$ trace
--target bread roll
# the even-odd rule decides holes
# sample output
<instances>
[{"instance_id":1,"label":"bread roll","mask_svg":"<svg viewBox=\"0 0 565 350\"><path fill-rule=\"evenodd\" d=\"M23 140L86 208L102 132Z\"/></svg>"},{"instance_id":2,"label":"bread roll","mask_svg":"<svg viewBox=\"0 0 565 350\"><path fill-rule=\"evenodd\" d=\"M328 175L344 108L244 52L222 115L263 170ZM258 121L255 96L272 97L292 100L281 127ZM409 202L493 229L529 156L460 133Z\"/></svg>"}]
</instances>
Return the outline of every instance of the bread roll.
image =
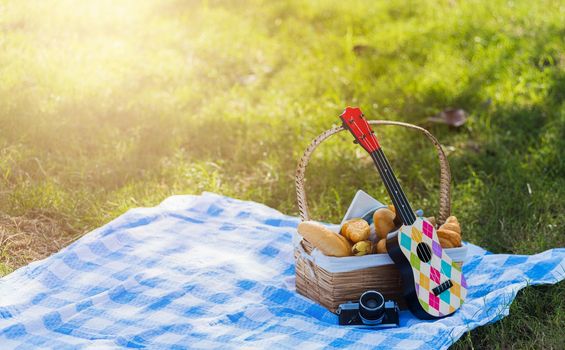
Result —
<instances>
[{"instance_id":1,"label":"bread roll","mask_svg":"<svg viewBox=\"0 0 565 350\"><path fill-rule=\"evenodd\" d=\"M345 237L335 233L326 227L319 223L314 221L304 221L299 224L297 230L300 235L318 249L324 254L330 256L342 257L351 255L351 245Z\"/></svg>"},{"instance_id":2,"label":"bread roll","mask_svg":"<svg viewBox=\"0 0 565 350\"><path fill-rule=\"evenodd\" d=\"M395 213L388 208L380 208L374 212L373 217L375 229L376 234L378 239L382 239L386 238L387 234L391 232L396 226L394 222L395 217Z\"/></svg>"},{"instance_id":3,"label":"bread roll","mask_svg":"<svg viewBox=\"0 0 565 350\"><path fill-rule=\"evenodd\" d=\"M360 218L355 218L349 220L344 223L341 229L341 234L352 242L355 243L362 241L368 240L370 233L370 227L368 223L364 220Z\"/></svg>"},{"instance_id":4,"label":"bread roll","mask_svg":"<svg viewBox=\"0 0 565 350\"><path fill-rule=\"evenodd\" d=\"M386 243L386 239L380 239L376 245L376 253L380 254L383 253L387 253Z\"/></svg>"},{"instance_id":5,"label":"bread roll","mask_svg":"<svg viewBox=\"0 0 565 350\"><path fill-rule=\"evenodd\" d=\"M399 227L403 224L402 223L400 216L397 215L395 206L391 204L389 206L388 204L388 209L392 211L395 215L394 221L395 227Z\"/></svg>"},{"instance_id":6,"label":"bread roll","mask_svg":"<svg viewBox=\"0 0 565 350\"><path fill-rule=\"evenodd\" d=\"M371 241L367 240L363 240L365 241L360 241L354 244L352 248L352 254L356 256L360 256L368 254L371 254L373 245Z\"/></svg>"},{"instance_id":7,"label":"bread roll","mask_svg":"<svg viewBox=\"0 0 565 350\"><path fill-rule=\"evenodd\" d=\"M441 228L437 230L437 234L440 241L441 246L444 248L449 248L460 247L461 245L461 238L460 234L454 231L443 228Z\"/></svg>"}]
</instances>

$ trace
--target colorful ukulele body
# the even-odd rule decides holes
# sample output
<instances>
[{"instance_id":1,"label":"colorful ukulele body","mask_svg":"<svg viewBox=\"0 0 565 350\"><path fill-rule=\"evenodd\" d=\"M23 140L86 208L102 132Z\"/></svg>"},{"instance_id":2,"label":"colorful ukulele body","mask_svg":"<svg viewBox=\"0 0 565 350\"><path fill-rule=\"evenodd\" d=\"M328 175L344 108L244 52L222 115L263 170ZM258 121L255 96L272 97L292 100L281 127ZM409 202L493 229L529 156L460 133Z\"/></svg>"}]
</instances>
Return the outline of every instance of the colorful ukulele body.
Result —
<instances>
[{"instance_id":1,"label":"colorful ukulele body","mask_svg":"<svg viewBox=\"0 0 565 350\"><path fill-rule=\"evenodd\" d=\"M387 237L387 252L400 270L403 282L404 296L412 313L422 319L431 319L444 317L453 313L460 308L466 298L467 290L467 285L460 267L442 250L435 228L429 222L424 219L416 217L389 164L370 126L364 118L360 109L348 107L340 117L344 125L353 135L357 143L361 145L371 156L403 224L398 231L390 233Z\"/></svg>"},{"instance_id":2,"label":"colorful ukulele body","mask_svg":"<svg viewBox=\"0 0 565 350\"><path fill-rule=\"evenodd\" d=\"M460 267L445 253L440 244L435 228L427 221L418 217L412 225L403 225L398 231L391 233L387 239L387 250L392 259L400 268L404 286L404 296L408 303L410 310L418 317L424 319L444 317L453 313L463 304L467 293L467 285Z\"/></svg>"}]
</instances>

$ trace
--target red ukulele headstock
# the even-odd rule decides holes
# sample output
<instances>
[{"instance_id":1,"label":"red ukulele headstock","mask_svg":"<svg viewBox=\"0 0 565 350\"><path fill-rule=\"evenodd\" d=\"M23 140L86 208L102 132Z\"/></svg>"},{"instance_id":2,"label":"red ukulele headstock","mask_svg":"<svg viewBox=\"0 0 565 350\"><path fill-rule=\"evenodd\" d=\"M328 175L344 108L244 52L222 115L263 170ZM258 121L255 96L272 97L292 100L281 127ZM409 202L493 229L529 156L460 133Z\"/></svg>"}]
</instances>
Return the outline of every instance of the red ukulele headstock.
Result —
<instances>
[{"instance_id":1,"label":"red ukulele headstock","mask_svg":"<svg viewBox=\"0 0 565 350\"><path fill-rule=\"evenodd\" d=\"M364 115L360 109L356 107L347 107L340 116L344 127L348 129L352 133L356 140L355 142L360 144L369 154L381 148L374 133L367 121L363 117Z\"/></svg>"}]
</instances>

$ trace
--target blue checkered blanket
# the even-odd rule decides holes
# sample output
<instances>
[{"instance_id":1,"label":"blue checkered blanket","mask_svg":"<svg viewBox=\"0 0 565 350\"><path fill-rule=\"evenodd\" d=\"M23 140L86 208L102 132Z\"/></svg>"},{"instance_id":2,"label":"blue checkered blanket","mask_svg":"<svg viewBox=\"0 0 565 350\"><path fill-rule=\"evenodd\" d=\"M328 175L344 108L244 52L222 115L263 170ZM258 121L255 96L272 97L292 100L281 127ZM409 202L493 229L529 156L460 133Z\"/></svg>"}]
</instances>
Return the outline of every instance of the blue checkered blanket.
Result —
<instances>
[{"instance_id":1,"label":"blue checkered blanket","mask_svg":"<svg viewBox=\"0 0 565 350\"><path fill-rule=\"evenodd\" d=\"M299 220L262 205L207 193L200 196L172 196L156 207L133 209L106 225L90 233L56 254L22 268L0 280L0 349L34 349L38 348L75 349L143 348L162 349L256 348L287 349L343 348L370 349L445 349L467 331L508 315L509 306L519 289L531 284L554 283L565 278L565 248L560 248L529 256L492 254L469 244L471 257L464 267L470 289L467 301L454 316L434 321L419 321L408 312L401 312L401 328L374 330L338 326L336 316L295 292L293 257L291 237Z\"/></svg>"}]
</instances>

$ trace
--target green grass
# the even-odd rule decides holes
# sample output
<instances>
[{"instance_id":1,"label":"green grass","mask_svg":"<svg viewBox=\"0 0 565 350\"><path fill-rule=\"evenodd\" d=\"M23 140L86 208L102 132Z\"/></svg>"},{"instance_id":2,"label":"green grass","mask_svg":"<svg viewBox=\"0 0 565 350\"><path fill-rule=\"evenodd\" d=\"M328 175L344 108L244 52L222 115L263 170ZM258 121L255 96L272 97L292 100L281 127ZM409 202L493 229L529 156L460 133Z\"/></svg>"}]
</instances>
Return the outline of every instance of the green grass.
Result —
<instances>
[{"instance_id":1,"label":"green grass","mask_svg":"<svg viewBox=\"0 0 565 350\"><path fill-rule=\"evenodd\" d=\"M0 263L0 276L3 276L10 273L12 270L12 269L4 264Z\"/></svg>"},{"instance_id":2,"label":"green grass","mask_svg":"<svg viewBox=\"0 0 565 350\"><path fill-rule=\"evenodd\" d=\"M296 163L310 139L338 122L337 117L346 105L359 105L368 117L418 123L448 107L463 107L471 116L459 131L433 125L430 129L448 149L453 175L453 212L461 221L465 239L495 252L530 254L565 245L565 176L564 36L563 7L561 2L539 1L338 2L186 1L17 1L0 1L0 211L16 217L39 212L56 218L78 234L102 225L131 207L156 205L169 195L209 191L261 202L290 214L296 214L293 177ZM511 317L469 333L454 348L557 348L564 343L565 287L561 285L525 289L511 307ZM339 135L318 149L307 173L309 199L314 218L334 222L342 216L356 189L362 188L386 201L386 194L367 157L357 150L347 135ZM437 209L438 168L433 148L420 135L384 126L376 131L413 205L433 215ZM0 264L0 276L11 269Z\"/></svg>"}]
</instances>

